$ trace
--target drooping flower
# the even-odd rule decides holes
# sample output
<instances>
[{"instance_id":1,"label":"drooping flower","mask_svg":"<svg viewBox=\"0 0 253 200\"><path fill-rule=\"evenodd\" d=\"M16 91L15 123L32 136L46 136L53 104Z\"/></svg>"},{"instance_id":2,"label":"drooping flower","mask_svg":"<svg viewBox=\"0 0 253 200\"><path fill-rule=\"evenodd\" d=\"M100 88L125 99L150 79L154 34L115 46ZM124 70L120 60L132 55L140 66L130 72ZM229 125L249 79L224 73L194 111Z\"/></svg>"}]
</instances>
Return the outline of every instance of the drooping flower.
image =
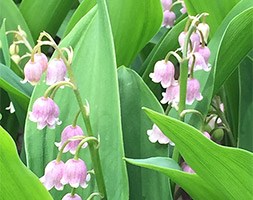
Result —
<instances>
[{"instance_id":1,"label":"drooping flower","mask_svg":"<svg viewBox=\"0 0 253 200\"><path fill-rule=\"evenodd\" d=\"M184 161L181 165L181 166L183 170L184 171L190 173L195 173L193 169L185 162Z\"/></svg>"},{"instance_id":2,"label":"drooping flower","mask_svg":"<svg viewBox=\"0 0 253 200\"><path fill-rule=\"evenodd\" d=\"M167 28L171 28L170 27L174 26L175 21L176 17L176 16L174 12L169 10L165 10L163 13L163 22L162 26L163 26Z\"/></svg>"},{"instance_id":3,"label":"drooping flower","mask_svg":"<svg viewBox=\"0 0 253 200\"><path fill-rule=\"evenodd\" d=\"M194 71L200 70L209 71L210 71L210 69L212 68L208 67L208 65L205 60L205 59L199 52L195 52L194 55L195 59L194 66ZM192 55L189 60L189 71L191 66L192 68L192 64L194 60Z\"/></svg>"},{"instance_id":4,"label":"drooping flower","mask_svg":"<svg viewBox=\"0 0 253 200\"><path fill-rule=\"evenodd\" d=\"M74 127L75 126L70 125L66 127L65 128L61 135L61 141L59 143L55 143L55 144L59 149L60 150L64 143L69 139L74 136L83 136L84 134L82 130L78 125ZM70 151L71 154L75 154L76 149L78 145L80 142L80 140L74 140L76 141L72 141L67 144L63 151L63 153ZM82 147L86 147L87 146L87 142L86 144Z\"/></svg>"},{"instance_id":5,"label":"drooping flower","mask_svg":"<svg viewBox=\"0 0 253 200\"><path fill-rule=\"evenodd\" d=\"M48 59L46 55L43 53L36 53L35 55L34 53L34 58L35 62L37 62L41 64L42 68L42 72L45 72L47 68L48 63Z\"/></svg>"},{"instance_id":6,"label":"drooping flower","mask_svg":"<svg viewBox=\"0 0 253 200\"><path fill-rule=\"evenodd\" d=\"M73 194L69 193L65 195L62 199L63 200L82 200L82 198L77 194L71 195Z\"/></svg>"},{"instance_id":7,"label":"drooping flower","mask_svg":"<svg viewBox=\"0 0 253 200\"><path fill-rule=\"evenodd\" d=\"M180 89L179 91L179 86L178 82L174 82L172 85L167 88L165 92L162 93L163 99L161 101L162 104L171 103L172 103L172 106L176 106L178 104L179 100L179 95Z\"/></svg>"},{"instance_id":8,"label":"drooping flower","mask_svg":"<svg viewBox=\"0 0 253 200\"><path fill-rule=\"evenodd\" d=\"M161 144L166 144L171 143L169 144L173 145L175 144L171 142L168 137L166 137L158 127L154 124L152 128L152 129L147 131L147 134L149 137L150 142L153 143L157 142Z\"/></svg>"},{"instance_id":9,"label":"drooping flower","mask_svg":"<svg viewBox=\"0 0 253 200\"><path fill-rule=\"evenodd\" d=\"M211 54L210 49L206 46L202 47L204 46L200 45L198 52L204 59L206 64L208 65L209 59Z\"/></svg>"},{"instance_id":10,"label":"drooping flower","mask_svg":"<svg viewBox=\"0 0 253 200\"><path fill-rule=\"evenodd\" d=\"M68 184L70 184L70 186L76 188L80 186L84 188L88 187L87 186L87 178L90 176L87 176L87 169L86 165L83 160L79 159L78 160L74 159L69 159L65 164L63 178L62 176L61 182L63 185Z\"/></svg>"},{"instance_id":11,"label":"drooping flower","mask_svg":"<svg viewBox=\"0 0 253 200\"><path fill-rule=\"evenodd\" d=\"M211 137L209 133L205 131L204 133L203 131L204 136L209 139L211 139Z\"/></svg>"},{"instance_id":12,"label":"drooping flower","mask_svg":"<svg viewBox=\"0 0 253 200\"><path fill-rule=\"evenodd\" d=\"M60 182L62 178L64 170L64 163L61 161L54 160L50 162L49 162L46 167L44 176L40 178L40 180L44 185L47 189L47 190L51 190L54 186L57 190L63 190L63 186L61 182Z\"/></svg>"},{"instance_id":13,"label":"drooping flower","mask_svg":"<svg viewBox=\"0 0 253 200\"><path fill-rule=\"evenodd\" d=\"M49 62L47 70L46 79L46 83L47 85L51 85L57 82L62 81L65 79L67 70L66 66L64 62L61 58L55 58Z\"/></svg>"},{"instance_id":14,"label":"drooping flower","mask_svg":"<svg viewBox=\"0 0 253 200\"><path fill-rule=\"evenodd\" d=\"M161 82L162 87L166 88L170 86L173 83L174 79L174 75L175 71L173 63L172 63L169 61L165 62L165 60L161 60L156 63L154 68L154 72L149 75L153 82L157 83Z\"/></svg>"},{"instance_id":15,"label":"drooping flower","mask_svg":"<svg viewBox=\"0 0 253 200\"><path fill-rule=\"evenodd\" d=\"M193 32L190 37L191 45L192 43L192 47L195 51L199 51L198 50L200 43L200 36L195 32ZM182 48L183 48L185 40L187 34L188 33L184 31L182 32L181 32L178 38L178 41L181 47ZM190 47L190 45L187 46Z\"/></svg>"},{"instance_id":16,"label":"drooping flower","mask_svg":"<svg viewBox=\"0 0 253 200\"><path fill-rule=\"evenodd\" d=\"M198 31L199 29L203 35L205 43L207 43L208 38L210 30L210 28L208 24L206 23L199 23L197 27Z\"/></svg>"},{"instance_id":17,"label":"drooping flower","mask_svg":"<svg viewBox=\"0 0 253 200\"><path fill-rule=\"evenodd\" d=\"M24 73L25 77L23 81L20 82L23 83L29 82L33 85L36 85L40 80L41 76L43 72L42 71L42 67L40 63L38 62L29 60L26 64L24 68Z\"/></svg>"},{"instance_id":18,"label":"drooping flower","mask_svg":"<svg viewBox=\"0 0 253 200\"><path fill-rule=\"evenodd\" d=\"M163 10L170 10L170 8L172 4L172 0L161 0Z\"/></svg>"},{"instance_id":19,"label":"drooping flower","mask_svg":"<svg viewBox=\"0 0 253 200\"><path fill-rule=\"evenodd\" d=\"M58 125L62 122L60 122L58 117L59 115L59 108L57 105L51 98L47 97L40 97L35 101L33 105L32 110L29 114L29 119L32 121L37 123L37 128L40 130L47 126L50 128L55 128L56 123Z\"/></svg>"},{"instance_id":20,"label":"drooping flower","mask_svg":"<svg viewBox=\"0 0 253 200\"><path fill-rule=\"evenodd\" d=\"M188 79L187 84L187 89L186 100L186 104L190 105L194 102L195 98L197 101L201 101L203 98L203 97L200 92L200 84L198 80L193 78L192 79Z\"/></svg>"},{"instance_id":21,"label":"drooping flower","mask_svg":"<svg viewBox=\"0 0 253 200\"><path fill-rule=\"evenodd\" d=\"M9 106L5 108L5 110L9 110L11 112L9 113L14 113L15 112L15 108L12 102L11 101Z\"/></svg>"},{"instance_id":22,"label":"drooping flower","mask_svg":"<svg viewBox=\"0 0 253 200\"><path fill-rule=\"evenodd\" d=\"M180 10L181 13L184 14L188 11L187 10L184 2L183 0L181 1L182 7Z\"/></svg>"}]
</instances>

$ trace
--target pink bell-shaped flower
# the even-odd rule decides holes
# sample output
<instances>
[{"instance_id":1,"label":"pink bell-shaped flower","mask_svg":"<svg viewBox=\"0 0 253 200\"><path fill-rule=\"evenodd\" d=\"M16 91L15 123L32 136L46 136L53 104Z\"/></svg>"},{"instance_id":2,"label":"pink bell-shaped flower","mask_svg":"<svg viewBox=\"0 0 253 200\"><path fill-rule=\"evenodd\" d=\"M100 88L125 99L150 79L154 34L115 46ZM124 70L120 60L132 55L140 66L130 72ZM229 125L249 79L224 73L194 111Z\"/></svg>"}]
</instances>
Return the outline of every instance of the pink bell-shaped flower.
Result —
<instances>
[{"instance_id":1,"label":"pink bell-shaped flower","mask_svg":"<svg viewBox=\"0 0 253 200\"><path fill-rule=\"evenodd\" d=\"M175 21L176 17L175 13L173 11L165 10L163 13L163 22L162 26L167 27L165 28L169 28L173 26L174 26Z\"/></svg>"},{"instance_id":2,"label":"pink bell-shaped flower","mask_svg":"<svg viewBox=\"0 0 253 200\"><path fill-rule=\"evenodd\" d=\"M156 63L154 69L154 73L152 73L149 75L153 82L157 83L161 82L162 87L166 88L170 86L173 83L174 79L174 75L175 71L174 66L170 61L165 62L165 60L161 60Z\"/></svg>"},{"instance_id":3,"label":"pink bell-shaped flower","mask_svg":"<svg viewBox=\"0 0 253 200\"><path fill-rule=\"evenodd\" d=\"M203 97L200 92L200 84L198 80L193 78L194 79L188 79L187 84L187 91L186 100L186 104L190 105L194 102L195 98L197 101L201 101L203 98Z\"/></svg>"},{"instance_id":4,"label":"pink bell-shaped flower","mask_svg":"<svg viewBox=\"0 0 253 200\"><path fill-rule=\"evenodd\" d=\"M172 4L172 0L161 0L162 6L164 11L165 10L170 10L170 8Z\"/></svg>"},{"instance_id":5,"label":"pink bell-shaped flower","mask_svg":"<svg viewBox=\"0 0 253 200\"><path fill-rule=\"evenodd\" d=\"M42 67L40 63L35 61L34 62L30 60L26 63L26 64L24 68L24 73L25 77L23 81L20 82L23 83L29 82L33 85L35 85L39 82L43 72L42 71Z\"/></svg>"},{"instance_id":6,"label":"pink bell-shaped flower","mask_svg":"<svg viewBox=\"0 0 253 200\"><path fill-rule=\"evenodd\" d=\"M211 54L210 49L206 46L203 47L201 44L198 50L198 52L204 59L206 64L208 65L208 62Z\"/></svg>"},{"instance_id":7,"label":"pink bell-shaped flower","mask_svg":"<svg viewBox=\"0 0 253 200\"><path fill-rule=\"evenodd\" d=\"M47 97L40 97L35 101L33 105L32 110L29 114L29 119L32 121L37 123L37 128L40 130L47 126L50 128L55 128L56 123L58 125L60 124L58 116L59 116L59 109L57 105L51 98Z\"/></svg>"},{"instance_id":8,"label":"pink bell-shaped flower","mask_svg":"<svg viewBox=\"0 0 253 200\"><path fill-rule=\"evenodd\" d=\"M41 64L42 68L42 72L45 72L47 68L48 63L48 59L46 55L43 53L36 53L35 55L34 53L34 58L35 62L37 62Z\"/></svg>"},{"instance_id":9,"label":"pink bell-shaped flower","mask_svg":"<svg viewBox=\"0 0 253 200\"><path fill-rule=\"evenodd\" d=\"M46 83L47 85L51 85L57 82L62 81L65 79L67 70L66 66L64 62L60 57L60 59L56 58L55 58L49 62L47 70L46 79Z\"/></svg>"},{"instance_id":10,"label":"pink bell-shaped flower","mask_svg":"<svg viewBox=\"0 0 253 200\"><path fill-rule=\"evenodd\" d=\"M76 188L80 186L84 188L88 187L87 186L87 170L86 165L83 160L79 159L78 160L74 159L70 159L65 163L64 174L61 181L61 182L63 185L68 184L70 184L70 186Z\"/></svg>"},{"instance_id":11,"label":"pink bell-shaped flower","mask_svg":"<svg viewBox=\"0 0 253 200\"><path fill-rule=\"evenodd\" d=\"M65 195L62 199L63 200L82 200L82 198L77 194L71 195L73 194L69 193Z\"/></svg>"},{"instance_id":12,"label":"pink bell-shaped flower","mask_svg":"<svg viewBox=\"0 0 253 200\"><path fill-rule=\"evenodd\" d=\"M205 131L204 133L203 131L203 134L206 138L211 139L211 137L209 133Z\"/></svg>"},{"instance_id":13,"label":"pink bell-shaped flower","mask_svg":"<svg viewBox=\"0 0 253 200\"><path fill-rule=\"evenodd\" d=\"M190 173L195 173L193 169L188 165L187 166L186 162L183 162L181 165L183 171Z\"/></svg>"},{"instance_id":14,"label":"pink bell-shaped flower","mask_svg":"<svg viewBox=\"0 0 253 200\"><path fill-rule=\"evenodd\" d=\"M61 161L54 160L50 162L49 162L46 167L45 170L45 174L44 176L40 178L40 180L44 185L47 189L47 190L51 190L54 186L57 190L63 190L63 186L60 181L61 181L63 175L64 167L64 163Z\"/></svg>"},{"instance_id":15,"label":"pink bell-shaped flower","mask_svg":"<svg viewBox=\"0 0 253 200\"><path fill-rule=\"evenodd\" d=\"M59 143L55 143L55 144L59 149L60 150L61 148L67 140L74 136L83 136L84 134L82 130L78 125L74 127L71 125L67 126L67 128L66 126L61 135L61 141ZM63 151L63 153L70 151L71 154L75 154L76 150L77 147L80 142L80 140L74 140L76 141L72 141L67 144ZM82 147L86 147L87 146L87 142L86 144Z\"/></svg>"},{"instance_id":16,"label":"pink bell-shaped flower","mask_svg":"<svg viewBox=\"0 0 253 200\"><path fill-rule=\"evenodd\" d=\"M181 13L184 14L188 11L187 10L184 2L183 0L181 1L182 7L180 10Z\"/></svg>"},{"instance_id":17,"label":"pink bell-shaped flower","mask_svg":"<svg viewBox=\"0 0 253 200\"><path fill-rule=\"evenodd\" d=\"M174 84L167 88L165 92L162 93L163 99L161 101L162 104L171 103L172 103L172 106L176 106L178 104L179 100L179 85L176 81Z\"/></svg>"},{"instance_id":18,"label":"pink bell-shaped flower","mask_svg":"<svg viewBox=\"0 0 253 200\"><path fill-rule=\"evenodd\" d=\"M171 142L168 137L166 137L158 127L154 124L152 128L152 129L147 131L147 135L149 136L149 139L151 143L154 143L158 141L158 143L162 144L166 144L171 143L169 144L173 145L175 144Z\"/></svg>"},{"instance_id":19,"label":"pink bell-shaped flower","mask_svg":"<svg viewBox=\"0 0 253 200\"><path fill-rule=\"evenodd\" d=\"M195 32L193 32L190 37L191 45L192 43L192 49L193 47L195 51L199 51L198 50L200 43L200 36ZM178 38L178 41L181 47L182 49L184 45L184 42L187 32L181 32ZM190 47L190 45L187 46Z\"/></svg>"},{"instance_id":20,"label":"pink bell-shaped flower","mask_svg":"<svg viewBox=\"0 0 253 200\"><path fill-rule=\"evenodd\" d=\"M194 70L195 71L199 70L210 71L211 68L208 67L208 63L207 65L206 62L204 58L199 52L195 52L194 55L195 57ZM193 66L192 65L193 59L193 55L189 60L189 67Z\"/></svg>"}]
</instances>

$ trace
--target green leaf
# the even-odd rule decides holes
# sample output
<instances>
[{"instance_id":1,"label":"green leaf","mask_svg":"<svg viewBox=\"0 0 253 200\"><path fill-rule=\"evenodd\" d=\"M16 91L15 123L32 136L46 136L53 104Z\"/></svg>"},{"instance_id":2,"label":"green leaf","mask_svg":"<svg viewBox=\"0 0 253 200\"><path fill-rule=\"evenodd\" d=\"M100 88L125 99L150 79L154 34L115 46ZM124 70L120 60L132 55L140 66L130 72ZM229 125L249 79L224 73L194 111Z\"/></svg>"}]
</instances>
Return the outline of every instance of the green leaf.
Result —
<instances>
[{"instance_id":1,"label":"green leaf","mask_svg":"<svg viewBox=\"0 0 253 200\"><path fill-rule=\"evenodd\" d=\"M1 62L7 66L10 66L10 58L9 49L7 37L5 33L6 31L5 27L5 23L6 19L4 19L1 26L0 33L0 38L1 46L0 51L3 55L3 59L2 61L2 57L1 55L0 62Z\"/></svg>"},{"instance_id":2,"label":"green leaf","mask_svg":"<svg viewBox=\"0 0 253 200\"><path fill-rule=\"evenodd\" d=\"M150 107L159 112L163 113L163 110L160 104L155 97L142 80L137 73L132 70L125 67L119 67L118 72L120 98L121 112L125 151L126 157L137 158L145 158L149 156L164 156L168 155L168 145L152 144L149 140L147 134L147 130L152 128L152 123L141 109L144 106ZM128 165L128 171L130 190L130 199L144 199L148 200L159 199L172 199L168 178L156 172L151 172L144 169L137 168L131 165Z\"/></svg>"},{"instance_id":3,"label":"green leaf","mask_svg":"<svg viewBox=\"0 0 253 200\"><path fill-rule=\"evenodd\" d=\"M253 192L251 185L253 184L253 173L252 169L253 161L253 154L247 151L240 149L225 147L217 144L206 138L201 132L189 125L173 118L169 117L163 115L148 109L145 109L146 113L155 124L157 124L161 131L175 143L179 151L185 160L196 173L197 174L189 174L171 170L173 169L160 169L164 166L157 165L154 169L161 171L171 177L171 179L180 185L190 194L193 199L251 199Z\"/></svg>"},{"instance_id":4,"label":"green leaf","mask_svg":"<svg viewBox=\"0 0 253 200\"><path fill-rule=\"evenodd\" d=\"M25 200L29 199L38 200L44 199L47 200L52 198L48 192L35 175L28 170L20 160L18 156L17 151L15 148L15 144L7 132L0 126L0 135L1 139L0 152L1 155L0 160L0 175L1 179L0 184L0 188L2 199L7 200L17 199L21 200Z\"/></svg>"},{"instance_id":5,"label":"green leaf","mask_svg":"<svg viewBox=\"0 0 253 200\"><path fill-rule=\"evenodd\" d=\"M49 32L52 36L55 36L62 22L66 16L72 5L74 1L72 0L50 0L38 1L30 0L23 0L20 5L20 10L28 25L31 31L34 41L36 40L40 33L40 32L45 31Z\"/></svg>"},{"instance_id":6,"label":"green leaf","mask_svg":"<svg viewBox=\"0 0 253 200\"><path fill-rule=\"evenodd\" d=\"M158 31L161 25L162 19L162 13L161 4L159 0L121 0L120 2L117 0L107 0L112 29L116 51L117 63L118 66L123 65L129 66L138 53Z\"/></svg>"},{"instance_id":7,"label":"green leaf","mask_svg":"<svg viewBox=\"0 0 253 200\"><path fill-rule=\"evenodd\" d=\"M80 3L82 4L80 4L71 18L68 24L64 34L64 37L69 33L82 17L86 15L96 4L96 0L86 0L82 2Z\"/></svg>"},{"instance_id":8,"label":"green leaf","mask_svg":"<svg viewBox=\"0 0 253 200\"><path fill-rule=\"evenodd\" d=\"M220 45L217 59L216 64L216 76L214 88L214 92L215 94L224 82L232 73L238 65L247 54L253 47L253 43L249 41L251 41L253 37L252 27L253 25L253 7L252 2L252 6L238 15L230 22L223 36L223 39Z\"/></svg>"},{"instance_id":9,"label":"green leaf","mask_svg":"<svg viewBox=\"0 0 253 200\"><path fill-rule=\"evenodd\" d=\"M240 90L239 97L239 128L238 126L239 137L238 142L239 140L239 147L250 151L253 151L253 134L252 132L253 128L252 117L253 107L252 84L249 84L252 82L253 72L253 61L252 57L247 56L244 61L240 64L239 73L239 86Z\"/></svg>"},{"instance_id":10,"label":"green leaf","mask_svg":"<svg viewBox=\"0 0 253 200\"><path fill-rule=\"evenodd\" d=\"M211 52L210 62L212 67L211 71L209 73L201 71L196 71L195 76L200 82L202 87L201 89L203 97L203 100L197 103L193 104L192 108L199 110L202 114L206 115L208 111L211 100L213 95L217 93L217 90L226 79L230 76L232 71L239 65L238 61L242 59L245 55L244 56L245 49L239 48L235 48L234 45L240 46L245 41L235 40L231 40L231 35L234 33L233 38L241 38L243 34L246 39L251 34L250 32L246 34L242 29L242 25L238 25L238 21L241 21L241 24L244 24L244 14L250 10L248 8L253 6L253 2L250 0L243 0L234 7L231 11L226 17L212 38L208 46L210 48ZM188 122L196 127L199 127L200 123L200 119L193 114ZM249 44L245 44L247 50ZM222 73L220 68L223 68ZM238 30L235 33L234 30ZM214 86L216 89L215 91Z\"/></svg>"},{"instance_id":11,"label":"green leaf","mask_svg":"<svg viewBox=\"0 0 253 200\"><path fill-rule=\"evenodd\" d=\"M77 84L80 90L83 100L87 99L90 105L91 125L94 133L100 137L100 154L103 172L107 191L108 199L128 199L128 186L126 168L125 164L123 160L124 155L120 117L120 111L118 85L116 74L116 62L112 36L107 9L104 1L98 1L98 12L93 8L86 16L82 18L68 35L64 39L61 44L62 48L71 45L74 50L74 55L72 67L77 80ZM62 121L62 125L53 130L47 128L42 131L36 130L36 124L26 120L25 140L28 165L37 176L42 177L46 164L57 157L57 149L53 142L60 141L60 134L64 127L72 123L75 116L79 109L73 93L69 88L57 92L55 99L60 108L60 118ZM83 197L83 199L87 198L92 192L97 191L95 185L93 176L90 184L85 190L77 189L77 193ZM31 111L32 104L38 97L42 96L46 88L45 84L39 84L35 89L29 109ZM84 149L80 157L86 161L89 170L93 168L91 164L88 149ZM62 192L53 190L52 189L51 193L55 199L60 199L65 194L71 190L68 186ZM77 124L84 128L84 124L80 118ZM66 154L63 158L65 160L70 158L70 154Z\"/></svg>"},{"instance_id":12,"label":"green leaf","mask_svg":"<svg viewBox=\"0 0 253 200\"><path fill-rule=\"evenodd\" d=\"M205 12L209 13L209 15L207 18L207 23L209 24L210 28L210 33L211 37L215 33L219 26L226 16L230 11L240 0L221 0L223 1L218 0L214 0L210 1L207 4L205 1L201 0L184 0L185 3L187 8L187 12L191 15L194 15L199 14Z\"/></svg>"},{"instance_id":13,"label":"green leaf","mask_svg":"<svg viewBox=\"0 0 253 200\"><path fill-rule=\"evenodd\" d=\"M19 77L9 68L0 63L0 72L1 70L0 77L0 87L4 89L7 92L14 98L15 98L22 108L25 110L27 109L29 102L30 96L32 92L32 86L29 84L21 84L20 81L23 80Z\"/></svg>"},{"instance_id":14,"label":"green leaf","mask_svg":"<svg viewBox=\"0 0 253 200\"><path fill-rule=\"evenodd\" d=\"M3 0L5 1L0 1L0 6L1 10L0 15L0 22L2 22L5 17L6 19L6 30L17 30L17 26L20 25L22 29L26 32L28 40L32 45L33 43L33 42L31 34L25 20L19 10L15 4L12 0Z\"/></svg>"}]
</instances>

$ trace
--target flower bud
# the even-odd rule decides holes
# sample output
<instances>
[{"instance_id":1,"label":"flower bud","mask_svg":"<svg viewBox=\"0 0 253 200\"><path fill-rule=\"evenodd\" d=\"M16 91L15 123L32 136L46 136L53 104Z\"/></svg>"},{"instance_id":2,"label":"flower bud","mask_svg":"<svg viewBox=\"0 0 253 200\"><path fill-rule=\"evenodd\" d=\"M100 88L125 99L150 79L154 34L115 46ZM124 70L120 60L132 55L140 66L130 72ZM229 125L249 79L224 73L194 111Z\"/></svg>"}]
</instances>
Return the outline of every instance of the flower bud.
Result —
<instances>
[{"instance_id":1,"label":"flower bud","mask_svg":"<svg viewBox=\"0 0 253 200\"><path fill-rule=\"evenodd\" d=\"M13 55L20 53L19 52L19 46L16 44L14 43L10 45L9 50L10 54Z\"/></svg>"},{"instance_id":2,"label":"flower bud","mask_svg":"<svg viewBox=\"0 0 253 200\"><path fill-rule=\"evenodd\" d=\"M17 54L13 54L15 55L11 55L11 59L12 59L14 63L19 64L19 63L21 59L21 57Z\"/></svg>"},{"instance_id":3,"label":"flower bud","mask_svg":"<svg viewBox=\"0 0 253 200\"><path fill-rule=\"evenodd\" d=\"M30 59L25 66L24 68L24 72L25 78L23 82L21 83L29 82L33 85L36 85L40 80L42 73L42 67L40 63L38 62L32 62Z\"/></svg>"},{"instance_id":4,"label":"flower bud","mask_svg":"<svg viewBox=\"0 0 253 200\"><path fill-rule=\"evenodd\" d=\"M169 61L165 62L165 60L161 60L156 63L154 69L154 73L152 73L149 75L153 82L157 83L161 82L162 87L166 88L170 86L174 81L174 75L175 71L173 63L172 63Z\"/></svg>"},{"instance_id":5,"label":"flower bud","mask_svg":"<svg viewBox=\"0 0 253 200\"><path fill-rule=\"evenodd\" d=\"M219 142L223 139L224 135L224 133L223 129L218 129L214 130L214 131L212 135L213 140Z\"/></svg>"},{"instance_id":6,"label":"flower bud","mask_svg":"<svg viewBox=\"0 0 253 200\"><path fill-rule=\"evenodd\" d=\"M206 23L199 23L197 27L198 30L202 32L200 33L202 33L204 38L204 41L207 45L207 42L210 30L209 25Z\"/></svg>"},{"instance_id":7,"label":"flower bud","mask_svg":"<svg viewBox=\"0 0 253 200\"><path fill-rule=\"evenodd\" d=\"M46 83L47 85L51 85L57 82L62 81L63 81L66 75L67 69L65 65L63 60L62 59L55 58L49 62L47 70L46 79Z\"/></svg>"}]
</instances>

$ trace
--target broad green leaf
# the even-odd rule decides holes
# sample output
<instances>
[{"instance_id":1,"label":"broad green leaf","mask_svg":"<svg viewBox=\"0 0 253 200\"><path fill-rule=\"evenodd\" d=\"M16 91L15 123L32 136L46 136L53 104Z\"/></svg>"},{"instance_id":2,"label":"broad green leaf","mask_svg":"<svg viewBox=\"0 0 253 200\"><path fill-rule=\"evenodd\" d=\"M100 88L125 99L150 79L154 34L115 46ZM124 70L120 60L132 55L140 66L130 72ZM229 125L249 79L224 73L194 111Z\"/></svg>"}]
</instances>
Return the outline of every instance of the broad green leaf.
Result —
<instances>
[{"instance_id":1,"label":"broad green leaf","mask_svg":"<svg viewBox=\"0 0 253 200\"><path fill-rule=\"evenodd\" d=\"M174 171L170 168L166 169L160 169L165 166L157 164L157 165L154 169L161 171L169 176L174 181L180 185L191 195L193 199L250 199L253 194L252 186L253 182L253 173L252 169L253 161L253 154L247 151L241 149L225 147L217 144L206 138L201 132L189 125L173 118L169 117L163 115L148 109L145 109L146 113L155 124L157 124L161 131L175 143L179 151L185 160L196 173L192 175L187 175Z\"/></svg>"},{"instance_id":2,"label":"broad green leaf","mask_svg":"<svg viewBox=\"0 0 253 200\"><path fill-rule=\"evenodd\" d=\"M74 50L74 56L72 66L83 100L87 99L90 105L91 125L94 133L100 137L100 154L103 172L105 179L108 199L128 199L128 186L126 168L125 164L122 158L124 156L120 115L118 84L116 74L116 61L110 23L105 1L99 1L97 12L94 8L78 22L71 32L67 35L61 43L62 48L71 45ZM63 90L59 90L56 95L55 100L60 108L60 118L62 121L62 125L58 126L53 130L47 128L42 131L35 130L37 125L27 120L26 125L25 138L27 161L29 167L38 177L42 176L44 172L44 168L48 162L56 158L57 153L57 149L53 142L60 141L60 134L64 127L72 123L77 111L79 110L73 93L68 87ZM85 199L93 192L97 190L94 181L93 175L91 182L86 190L78 189L77 193ZM41 83L40 85L36 86L29 109L31 111L32 104L38 97L42 96L46 88L45 84ZM71 190L68 186L61 192L52 190L51 193L55 199L60 199L65 194ZM90 161L88 149L84 149L81 156L87 164L89 170L93 168ZM84 129L84 125L80 117L78 124ZM64 161L71 157L69 153L63 157Z\"/></svg>"},{"instance_id":3,"label":"broad green leaf","mask_svg":"<svg viewBox=\"0 0 253 200\"><path fill-rule=\"evenodd\" d=\"M21 107L25 110L27 109L29 103L29 99L32 92L32 86L29 84L21 84L20 81L23 80L19 77L9 68L0 63L0 87L4 89L7 92L14 98L17 100Z\"/></svg>"},{"instance_id":4,"label":"broad green leaf","mask_svg":"<svg viewBox=\"0 0 253 200\"><path fill-rule=\"evenodd\" d=\"M1 42L0 53L4 56L2 57L1 55L0 60L0 62L6 65L6 66L10 66L10 58L8 42L7 37L5 33L6 31L5 27L5 23L6 19L4 19L1 26L0 33L0 44Z\"/></svg>"},{"instance_id":5,"label":"broad green leaf","mask_svg":"<svg viewBox=\"0 0 253 200\"><path fill-rule=\"evenodd\" d=\"M137 73L132 70L125 67L119 67L118 73L120 97L121 113L124 143L126 157L137 158L145 158L149 156L168 156L168 145L152 144L149 140L147 134L147 130L152 128L152 123L141 109L144 106L150 107L158 112L163 113L163 110L160 104L155 97L142 80ZM144 199L148 200L159 199L172 199L170 192L169 180L164 176L156 172L152 172L145 169L141 169L131 165L128 165L128 171L130 190L130 199Z\"/></svg>"},{"instance_id":6,"label":"broad green leaf","mask_svg":"<svg viewBox=\"0 0 253 200\"><path fill-rule=\"evenodd\" d=\"M129 66L137 54L148 42L155 34L159 29L161 25L162 19L162 13L161 4L159 0L120 0L120 4L118 0L107 0L113 35L116 53L117 61L117 66L124 65Z\"/></svg>"},{"instance_id":7,"label":"broad green leaf","mask_svg":"<svg viewBox=\"0 0 253 200\"><path fill-rule=\"evenodd\" d=\"M252 57L247 56L244 61L240 64L239 73L239 86L240 90L239 99L239 125L238 130L239 136L238 141L239 147L250 151L253 151L253 134L252 132L253 128L252 117L253 107L252 84L249 84L252 82L253 72L253 61Z\"/></svg>"},{"instance_id":8,"label":"broad green leaf","mask_svg":"<svg viewBox=\"0 0 253 200\"><path fill-rule=\"evenodd\" d=\"M214 93L216 93L221 86L223 84L227 77L229 77L238 65L247 54L253 47L253 43L251 42L253 37L252 26L253 28L253 5L251 7L235 17L229 24L224 34L223 39L219 48L219 52L216 63L216 76L214 88Z\"/></svg>"},{"instance_id":9,"label":"broad green leaf","mask_svg":"<svg viewBox=\"0 0 253 200\"><path fill-rule=\"evenodd\" d=\"M15 199L24 200L30 199L37 200L42 200L40 199L46 200L53 199L48 192L35 175L29 170L28 170L20 160L18 156L17 151L15 148L15 144L7 132L0 126L0 135L1 139L0 152L0 183L1 199L6 200L11 200Z\"/></svg>"},{"instance_id":10,"label":"broad green leaf","mask_svg":"<svg viewBox=\"0 0 253 200\"><path fill-rule=\"evenodd\" d=\"M238 127L239 107L239 84L238 69L236 69L230 77L225 81L220 93L222 93L222 100L224 103L224 107L225 115L230 126L230 128L235 139L235 141L237 141L238 131ZM231 144L230 144L230 145L234 146Z\"/></svg>"},{"instance_id":11,"label":"broad green leaf","mask_svg":"<svg viewBox=\"0 0 253 200\"><path fill-rule=\"evenodd\" d=\"M31 34L25 20L19 10L15 4L12 0L3 0L5 1L0 1L0 6L1 10L0 15L0 22L2 22L5 17L6 19L6 31L13 30L17 30L17 26L20 25L22 29L26 32L28 39L28 40L32 45L33 43L33 42Z\"/></svg>"},{"instance_id":12,"label":"broad green leaf","mask_svg":"<svg viewBox=\"0 0 253 200\"><path fill-rule=\"evenodd\" d=\"M48 32L54 36L57 32L62 22L66 16L71 7L74 2L73 0L46 0L42 1L38 0L23 0L20 5L20 10L28 25L31 31L34 41L36 41L38 36L39 36L40 32L44 31Z\"/></svg>"},{"instance_id":13,"label":"broad green leaf","mask_svg":"<svg viewBox=\"0 0 253 200\"><path fill-rule=\"evenodd\" d=\"M217 84L219 78L220 83L227 79L230 74L226 73L235 68L239 65L238 60L240 60L246 55L242 55L242 51L243 53L247 47L245 49L237 48L232 49L231 45L231 41L235 45L240 46L242 41L236 40L231 40L231 34L235 38L241 38L244 34L246 39L252 33L245 34L244 30L241 30L242 26L234 22L241 21L241 24L244 24L244 13L247 12L249 7L253 7L253 2L250 0L243 0L234 7L231 11L226 17L212 38L208 46L211 50L211 54L210 61L212 68L210 72L196 71L195 77L201 82L202 90L203 100L195 104L191 107L200 111L205 115L207 114L212 97L217 91L213 92L215 85L218 89ZM189 123L197 127L200 125L199 118L193 115L190 120ZM219 68L224 69L222 75ZM224 65L228 71L224 71L225 70ZM235 33L234 30L238 30ZM247 46L250 44L245 44ZM233 60L235 62L230 62ZM216 76L218 74L218 78ZM230 65L227 64L230 63Z\"/></svg>"},{"instance_id":14,"label":"broad green leaf","mask_svg":"<svg viewBox=\"0 0 253 200\"><path fill-rule=\"evenodd\" d=\"M221 0L223 1L217 0L213 0L208 2L201 0L184 0L185 3L187 8L187 12L191 15L194 15L199 14L205 12L209 13L209 16L207 17L207 21L210 27L210 33L211 37L215 33L219 26L226 16L230 11L240 0Z\"/></svg>"},{"instance_id":15,"label":"broad green leaf","mask_svg":"<svg viewBox=\"0 0 253 200\"><path fill-rule=\"evenodd\" d=\"M81 4L80 4L71 18L64 33L64 37L69 33L82 17L86 15L96 4L96 0L84 0L86 1L82 1Z\"/></svg>"}]
</instances>

